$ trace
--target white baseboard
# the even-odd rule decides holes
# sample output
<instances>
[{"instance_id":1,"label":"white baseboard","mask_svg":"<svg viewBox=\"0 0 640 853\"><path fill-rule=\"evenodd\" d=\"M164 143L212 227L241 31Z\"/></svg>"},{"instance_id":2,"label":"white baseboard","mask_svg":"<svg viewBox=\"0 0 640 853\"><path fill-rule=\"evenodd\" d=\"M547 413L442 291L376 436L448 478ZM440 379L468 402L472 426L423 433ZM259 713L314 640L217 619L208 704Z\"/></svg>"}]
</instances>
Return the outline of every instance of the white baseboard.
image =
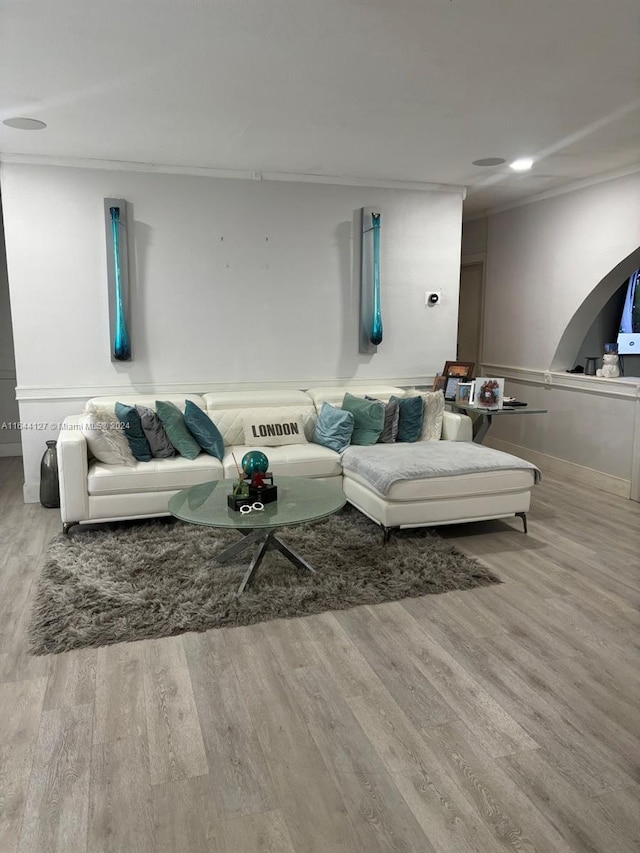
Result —
<instances>
[{"instance_id":1,"label":"white baseboard","mask_svg":"<svg viewBox=\"0 0 640 853\"><path fill-rule=\"evenodd\" d=\"M39 483L25 483L23 486L23 497L24 503L38 503L40 499L40 492Z\"/></svg>"},{"instance_id":2,"label":"white baseboard","mask_svg":"<svg viewBox=\"0 0 640 853\"><path fill-rule=\"evenodd\" d=\"M15 443L0 443L0 457L5 457L22 456L22 445L19 441Z\"/></svg>"},{"instance_id":3,"label":"white baseboard","mask_svg":"<svg viewBox=\"0 0 640 853\"><path fill-rule=\"evenodd\" d=\"M488 437L485 444L499 450L523 458L538 466L541 470L562 476L566 478L627 499L631 499L631 481L616 477L612 475L517 445Z\"/></svg>"}]
</instances>

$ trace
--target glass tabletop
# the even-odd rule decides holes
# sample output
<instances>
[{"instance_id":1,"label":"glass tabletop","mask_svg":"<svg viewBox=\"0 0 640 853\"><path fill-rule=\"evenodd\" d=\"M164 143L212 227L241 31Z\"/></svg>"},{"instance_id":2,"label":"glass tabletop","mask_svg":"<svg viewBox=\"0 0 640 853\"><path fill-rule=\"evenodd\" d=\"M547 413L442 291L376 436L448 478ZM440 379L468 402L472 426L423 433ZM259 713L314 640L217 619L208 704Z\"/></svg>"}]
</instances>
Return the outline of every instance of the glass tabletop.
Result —
<instances>
[{"instance_id":1,"label":"glass tabletop","mask_svg":"<svg viewBox=\"0 0 640 853\"><path fill-rule=\"evenodd\" d=\"M226 479L199 484L179 492L169 500L168 508L172 515L183 521L207 526L250 530L299 524L328 516L338 511L347 502L338 477L336 482L297 477L278 476L273 480L278 489L277 501L265 504L263 511L254 511L243 514L228 507L227 496L231 493L235 481Z\"/></svg>"},{"instance_id":2,"label":"glass tabletop","mask_svg":"<svg viewBox=\"0 0 640 853\"><path fill-rule=\"evenodd\" d=\"M527 406L506 407L499 409L491 409L468 404L447 401L449 405L458 410L466 412L491 415L512 414L530 414L549 413L546 409Z\"/></svg>"}]
</instances>

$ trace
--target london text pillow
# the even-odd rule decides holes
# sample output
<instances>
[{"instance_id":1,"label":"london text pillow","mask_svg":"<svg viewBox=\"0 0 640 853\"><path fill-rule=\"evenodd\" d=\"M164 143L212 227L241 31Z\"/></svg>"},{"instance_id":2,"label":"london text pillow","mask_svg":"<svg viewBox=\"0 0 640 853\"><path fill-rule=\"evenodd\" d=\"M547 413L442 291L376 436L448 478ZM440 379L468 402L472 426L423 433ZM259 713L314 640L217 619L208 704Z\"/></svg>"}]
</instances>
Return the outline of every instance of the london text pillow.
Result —
<instances>
[{"instance_id":1,"label":"london text pillow","mask_svg":"<svg viewBox=\"0 0 640 853\"><path fill-rule=\"evenodd\" d=\"M305 434L302 414L292 416L287 414L277 415L272 414L262 417L258 414L248 414L243 417L244 439L244 445L261 446L273 446L308 443Z\"/></svg>"}]
</instances>

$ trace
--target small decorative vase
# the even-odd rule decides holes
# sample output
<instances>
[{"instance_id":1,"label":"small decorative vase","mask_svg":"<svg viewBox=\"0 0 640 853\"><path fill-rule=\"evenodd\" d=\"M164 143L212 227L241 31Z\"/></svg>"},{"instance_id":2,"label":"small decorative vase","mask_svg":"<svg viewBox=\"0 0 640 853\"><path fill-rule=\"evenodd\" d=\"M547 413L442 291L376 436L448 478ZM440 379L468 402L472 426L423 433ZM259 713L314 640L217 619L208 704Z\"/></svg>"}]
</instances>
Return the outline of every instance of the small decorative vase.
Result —
<instances>
[{"instance_id":1,"label":"small decorative vase","mask_svg":"<svg viewBox=\"0 0 640 853\"><path fill-rule=\"evenodd\" d=\"M56 508L60 507L59 485L58 466L55 440L47 440L47 448L42 458L40 468L40 502L43 507L50 508Z\"/></svg>"}]
</instances>

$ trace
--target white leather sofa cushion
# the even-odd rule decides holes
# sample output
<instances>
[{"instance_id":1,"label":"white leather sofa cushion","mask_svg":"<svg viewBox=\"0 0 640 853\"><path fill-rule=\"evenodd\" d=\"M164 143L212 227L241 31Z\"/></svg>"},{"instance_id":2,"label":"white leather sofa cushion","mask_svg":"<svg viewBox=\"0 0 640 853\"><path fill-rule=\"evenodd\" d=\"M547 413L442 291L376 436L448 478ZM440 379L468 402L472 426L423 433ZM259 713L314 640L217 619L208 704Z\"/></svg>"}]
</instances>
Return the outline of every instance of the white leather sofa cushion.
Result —
<instances>
[{"instance_id":1,"label":"white leather sofa cushion","mask_svg":"<svg viewBox=\"0 0 640 853\"><path fill-rule=\"evenodd\" d=\"M168 401L174 403L183 413L185 408L185 400L188 399L192 401L201 409L206 410L206 405L202 396L190 393L177 394L158 392L152 395L138 394L133 389L129 392L119 396L109 396L92 398L89 402L99 406L108 408L114 412L116 402L120 402L126 405L142 405L155 411L155 406L156 400Z\"/></svg>"},{"instance_id":2,"label":"white leather sofa cushion","mask_svg":"<svg viewBox=\"0 0 640 853\"><path fill-rule=\"evenodd\" d=\"M316 410L312 400L302 391L277 391L264 390L260 391L209 392L203 395L207 413L221 433L226 446L244 445L244 421L247 416L255 417L265 423L274 418L286 417L294 422L301 416L307 441L312 441L317 417Z\"/></svg>"},{"instance_id":3,"label":"white leather sofa cushion","mask_svg":"<svg viewBox=\"0 0 640 853\"><path fill-rule=\"evenodd\" d=\"M232 452L239 466L244 454L251 450L259 450L266 454L269 461L269 471L276 476L300 476L309 478L340 476L342 472L340 455L334 451L314 443L266 447L241 445L230 448L223 460L224 475L226 479L237 479L237 471Z\"/></svg>"},{"instance_id":4,"label":"white leather sofa cushion","mask_svg":"<svg viewBox=\"0 0 640 853\"><path fill-rule=\"evenodd\" d=\"M451 476L399 481L393 484L386 495L382 495L363 478L352 472L344 471L344 480L352 480L378 495L386 501L410 501L435 500L498 494L532 488L534 484L534 470L501 470Z\"/></svg>"},{"instance_id":5,"label":"white leather sofa cushion","mask_svg":"<svg viewBox=\"0 0 640 853\"><path fill-rule=\"evenodd\" d=\"M203 453L192 461L180 456L166 459L154 459L149 462L138 462L134 467L108 464L95 461L89 465L87 481L89 495L122 494L179 490L200 483L223 478L222 462L207 454Z\"/></svg>"},{"instance_id":6,"label":"white leather sofa cushion","mask_svg":"<svg viewBox=\"0 0 640 853\"><path fill-rule=\"evenodd\" d=\"M358 397L370 396L383 401L387 402L391 396L402 397L406 396L405 390L398 387L373 383L353 386L331 386L308 389L306 393L310 396L319 411L324 401L334 406L340 406L346 392Z\"/></svg>"}]
</instances>

